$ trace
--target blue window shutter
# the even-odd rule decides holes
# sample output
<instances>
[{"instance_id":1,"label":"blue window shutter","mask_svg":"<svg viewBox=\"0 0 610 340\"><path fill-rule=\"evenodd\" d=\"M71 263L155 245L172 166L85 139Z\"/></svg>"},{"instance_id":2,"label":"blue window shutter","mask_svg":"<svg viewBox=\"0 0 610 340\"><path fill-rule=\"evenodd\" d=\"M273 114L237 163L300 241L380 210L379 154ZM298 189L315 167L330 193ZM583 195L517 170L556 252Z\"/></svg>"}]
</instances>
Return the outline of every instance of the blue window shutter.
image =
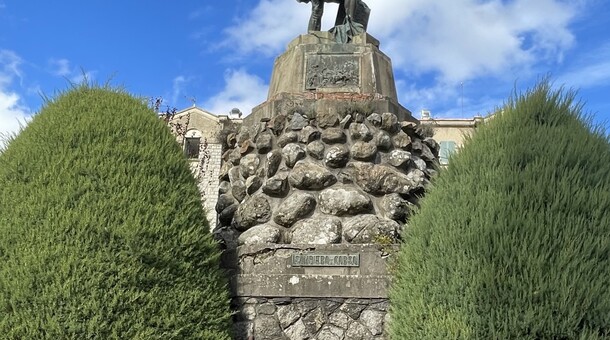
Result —
<instances>
[{"instance_id":1,"label":"blue window shutter","mask_svg":"<svg viewBox=\"0 0 610 340\"><path fill-rule=\"evenodd\" d=\"M456 142L454 141L440 141L439 159L440 163L440 164L444 165L448 164L450 156L454 153L455 153L456 147Z\"/></svg>"}]
</instances>

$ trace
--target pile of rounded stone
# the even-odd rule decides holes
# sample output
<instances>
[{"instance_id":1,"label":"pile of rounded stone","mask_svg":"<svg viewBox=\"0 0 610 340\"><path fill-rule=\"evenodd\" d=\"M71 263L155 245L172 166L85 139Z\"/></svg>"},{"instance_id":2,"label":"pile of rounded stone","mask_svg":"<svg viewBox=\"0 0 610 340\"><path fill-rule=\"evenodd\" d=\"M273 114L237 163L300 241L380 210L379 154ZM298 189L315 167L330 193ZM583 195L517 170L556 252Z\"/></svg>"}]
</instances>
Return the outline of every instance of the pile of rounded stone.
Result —
<instances>
[{"instance_id":1,"label":"pile of rounded stone","mask_svg":"<svg viewBox=\"0 0 610 340\"><path fill-rule=\"evenodd\" d=\"M239 245L261 243L299 244L370 243L384 242L395 243L413 205L421 195L437 164L438 144L431 138L422 136L422 129L414 123L405 121L400 122L394 113L355 113L342 115L334 113L305 114L296 109L289 114L263 119L255 126L244 127L238 135L232 134L227 137L229 148L223 155L218 202L216 208L220 222L214 233L230 249Z\"/></svg>"}]
</instances>

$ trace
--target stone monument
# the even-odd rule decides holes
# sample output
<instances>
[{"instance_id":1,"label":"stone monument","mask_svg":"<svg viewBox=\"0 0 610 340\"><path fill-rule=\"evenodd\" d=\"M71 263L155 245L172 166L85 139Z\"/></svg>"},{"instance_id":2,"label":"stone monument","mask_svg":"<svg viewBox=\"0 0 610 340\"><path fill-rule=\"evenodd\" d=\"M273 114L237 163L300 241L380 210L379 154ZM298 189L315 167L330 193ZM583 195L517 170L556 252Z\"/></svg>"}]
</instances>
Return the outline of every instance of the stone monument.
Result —
<instances>
[{"instance_id":1,"label":"stone monument","mask_svg":"<svg viewBox=\"0 0 610 340\"><path fill-rule=\"evenodd\" d=\"M267 101L259 106L246 118L240 132L226 137L230 148L223 156L217 206L220 221L214 235L224 244L223 264L230 273L237 339L384 339L388 315L387 291L390 281L388 264L397 248L401 231L434 171L439 147L434 140L425 136L410 112L398 103L390 59L379 50L379 42L364 32L354 37L349 43L338 43L329 32L311 32L295 39L275 63Z\"/></svg>"}]
</instances>

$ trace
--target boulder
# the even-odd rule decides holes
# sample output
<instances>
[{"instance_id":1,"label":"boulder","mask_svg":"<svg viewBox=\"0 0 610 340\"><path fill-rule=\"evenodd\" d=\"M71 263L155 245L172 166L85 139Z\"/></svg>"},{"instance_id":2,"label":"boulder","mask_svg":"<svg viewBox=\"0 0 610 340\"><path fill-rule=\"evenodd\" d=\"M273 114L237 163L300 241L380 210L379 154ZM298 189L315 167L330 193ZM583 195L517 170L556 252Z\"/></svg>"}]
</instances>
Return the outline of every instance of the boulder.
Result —
<instances>
[{"instance_id":1,"label":"boulder","mask_svg":"<svg viewBox=\"0 0 610 340\"><path fill-rule=\"evenodd\" d=\"M282 203L276 210L273 218L274 222L285 227L289 227L295 223L298 220L308 215L315 209L316 203L315 197L312 194L304 192L296 192L281 202Z\"/></svg>"},{"instance_id":2,"label":"boulder","mask_svg":"<svg viewBox=\"0 0 610 340\"><path fill-rule=\"evenodd\" d=\"M373 137L373 136L370 130L365 124L359 123L355 123L351 125L350 124L349 131L350 135L352 139L352 140L356 140L360 139L366 141L370 141Z\"/></svg>"},{"instance_id":3,"label":"boulder","mask_svg":"<svg viewBox=\"0 0 610 340\"><path fill-rule=\"evenodd\" d=\"M367 161L374 159L377 153L377 148L376 144L372 142L356 141L352 146L351 151L351 155L353 159Z\"/></svg>"},{"instance_id":4,"label":"boulder","mask_svg":"<svg viewBox=\"0 0 610 340\"><path fill-rule=\"evenodd\" d=\"M398 120L397 116L396 115L392 113L387 112L382 114L382 120L381 127L382 129L391 133L395 132L398 128L399 127Z\"/></svg>"},{"instance_id":5,"label":"boulder","mask_svg":"<svg viewBox=\"0 0 610 340\"><path fill-rule=\"evenodd\" d=\"M345 134L344 130L340 128L329 128L322 131L321 137L322 141L328 144L344 143L347 141L347 137Z\"/></svg>"},{"instance_id":6,"label":"boulder","mask_svg":"<svg viewBox=\"0 0 610 340\"><path fill-rule=\"evenodd\" d=\"M219 213L221 212L228 207L234 204L238 203L235 199L231 194L222 194L218 196L218 198L217 203L215 207L216 212Z\"/></svg>"},{"instance_id":7,"label":"boulder","mask_svg":"<svg viewBox=\"0 0 610 340\"><path fill-rule=\"evenodd\" d=\"M321 245L332 244L337 244L341 242L341 223L339 219L325 219L321 220L306 220L298 221L292 228L293 230L291 236L292 244L317 244Z\"/></svg>"},{"instance_id":8,"label":"boulder","mask_svg":"<svg viewBox=\"0 0 610 340\"><path fill-rule=\"evenodd\" d=\"M326 166L333 168L339 168L343 167L347 164L350 159L350 154L349 150L346 145L338 144L339 145L334 145L328 149L324 159Z\"/></svg>"},{"instance_id":9,"label":"boulder","mask_svg":"<svg viewBox=\"0 0 610 340\"><path fill-rule=\"evenodd\" d=\"M375 195L383 195L392 193L407 194L414 190L423 188L425 177L424 173L416 169L406 174L399 171L390 166L384 165L378 165L365 162L351 162L347 165L345 170L353 180L357 184L366 192Z\"/></svg>"},{"instance_id":10,"label":"boulder","mask_svg":"<svg viewBox=\"0 0 610 340\"><path fill-rule=\"evenodd\" d=\"M367 119L372 125L376 127L380 127L382 123L382 116L377 113L373 113L367 117Z\"/></svg>"},{"instance_id":11,"label":"boulder","mask_svg":"<svg viewBox=\"0 0 610 340\"><path fill-rule=\"evenodd\" d=\"M339 125L341 128L342 129L347 129L350 125L351 124L353 119L352 115L349 115L349 114L342 118L339 124Z\"/></svg>"},{"instance_id":12,"label":"boulder","mask_svg":"<svg viewBox=\"0 0 610 340\"><path fill-rule=\"evenodd\" d=\"M272 151L267 154L267 166L266 177L270 177L274 176L278 169L281 163L282 159L282 153L281 151L276 149Z\"/></svg>"},{"instance_id":13,"label":"boulder","mask_svg":"<svg viewBox=\"0 0 610 340\"><path fill-rule=\"evenodd\" d=\"M372 335L381 335L384 330L384 318L386 313L376 310L364 310L361 314L359 321L369 330Z\"/></svg>"},{"instance_id":14,"label":"boulder","mask_svg":"<svg viewBox=\"0 0 610 340\"><path fill-rule=\"evenodd\" d=\"M298 140L298 134L295 132L291 131L285 133L278 137L277 141L278 147L282 148L291 143L296 143Z\"/></svg>"},{"instance_id":15,"label":"boulder","mask_svg":"<svg viewBox=\"0 0 610 340\"><path fill-rule=\"evenodd\" d=\"M234 133L229 133L226 138L225 140L228 147L230 148L234 148L237 142L237 135Z\"/></svg>"},{"instance_id":16,"label":"boulder","mask_svg":"<svg viewBox=\"0 0 610 340\"><path fill-rule=\"evenodd\" d=\"M246 179L251 176L255 175L257 171L260 164L260 160L258 154L250 154L243 157L241 161L239 166L241 175Z\"/></svg>"},{"instance_id":17,"label":"boulder","mask_svg":"<svg viewBox=\"0 0 610 340\"><path fill-rule=\"evenodd\" d=\"M219 187L218 191L219 195L229 193L231 189L231 187L230 182L224 180L219 183Z\"/></svg>"},{"instance_id":18,"label":"boulder","mask_svg":"<svg viewBox=\"0 0 610 340\"><path fill-rule=\"evenodd\" d=\"M319 190L327 187L337 182L337 179L329 170L322 166L309 161L303 160L296 163L288 178L289 183L295 188L303 190Z\"/></svg>"},{"instance_id":19,"label":"boulder","mask_svg":"<svg viewBox=\"0 0 610 340\"><path fill-rule=\"evenodd\" d=\"M237 210L239 206L239 204L234 204L229 206L220 212L218 216L221 225L229 225L233 219L234 215Z\"/></svg>"},{"instance_id":20,"label":"boulder","mask_svg":"<svg viewBox=\"0 0 610 340\"><path fill-rule=\"evenodd\" d=\"M295 143L291 143L287 145L282 149L283 156L285 160L286 165L291 168L301 159L305 158L306 154L306 150L302 145Z\"/></svg>"},{"instance_id":21,"label":"boulder","mask_svg":"<svg viewBox=\"0 0 610 340\"><path fill-rule=\"evenodd\" d=\"M301 114L297 112L294 112L291 119L290 126L292 130L297 131L302 129L309 124L308 119Z\"/></svg>"},{"instance_id":22,"label":"boulder","mask_svg":"<svg viewBox=\"0 0 610 340\"><path fill-rule=\"evenodd\" d=\"M245 231L256 225L262 224L271 220L271 208L267 199L262 195L256 195L249 198L240 204L234 216L232 224L238 230Z\"/></svg>"},{"instance_id":23,"label":"boulder","mask_svg":"<svg viewBox=\"0 0 610 340\"><path fill-rule=\"evenodd\" d=\"M242 202L245 198L247 194L247 190L246 185L244 180L239 180L232 183L232 188L231 192L233 196L238 202Z\"/></svg>"},{"instance_id":24,"label":"boulder","mask_svg":"<svg viewBox=\"0 0 610 340\"><path fill-rule=\"evenodd\" d=\"M231 183L233 183L241 180L245 180L241 173L240 168L239 166L233 166L235 167L231 167L228 172L228 178Z\"/></svg>"},{"instance_id":25,"label":"boulder","mask_svg":"<svg viewBox=\"0 0 610 340\"><path fill-rule=\"evenodd\" d=\"M324 143L323 143L319 141L315 141L313 142L308 144L306 148L308 154L312 157L316 159L321 160L324 158L324 154L325 148Z\"/></svg>"},{"instance_id":26,"label":"boulder","mask_svg":"<svg viewBox=\"0 0 610 340\"><path fill-rule=\"evenodd\" d=\"M395 148L400 149L406 149L410 146L412 142L410 137L405 133L402 131L397 132L392 138L392 142Z\"/></svg>"},{"instance_id":27,"label":"boulder","mask_svg":"<svg viewBox=\"0 0 610 340\"><path fill-rule=\"evenodd\" d=\"M416 134L417 124L413 122L403 121L401 122L400 123L400 127L402 131L406 133L410 136L415 136Z\"/></svg>"},{"instance_id":28,"label":"boulder","mask_svg":"<svg viewBox=\"0 0 610 340\"><path fill-rule=\"evenodd\" d=\"M431 138L432 137L428 137L423 140L424 144L426 144L435 155L438 155L438 152L440 148L440 146L435 139Z\"/></svg>"},{"instance_id":29,"label":"boulder","mask_svg":"<svg viewBox=\"0 0 610 340\"><path fill-rule=\"evenodd\" d=\"M272 149L273 141L273 135L270 131L266 131L257 136L256 142L256 146L258 153L265 154L263 153L267 153Z\"/></svg>"},{"instance_id":30,"label":"boulder","mask_svg":"<svg viewBox=\"0 0 610 340\"><path fill-rule=\"evenodd\" d=\"M238 238L238 243L241 245L261 244L272 243L277 243L281 236L281 232L278 227L268 224L264 224L253 227L246 231L241 234Z\"/></svg>"},{"instance_id":31,"label":"boulder","mask_svg":"<svg viewBox=\"0 0 610 340\"><path fill-rule=\"evenodd\" d=\"M324 111L318 112L316 118L318 127L323 128L328 128L336 126L339 121L339 118L337 114L326 110L327 111Z\"/></svg>"},{"instance_id":32,"label":"boulder","mask_svg":"<svg viewBox=\"0 0 610 340\"><path fill-rule=\"evenodd\" d=\"M319 139L321 134L319 130L314 127L310 126L305 126L300 132L300 137L299 142L307 144Z\"/></svg>"},{"instance_id":33,"label":"boulder","mask_svg":"<svg viewBox=\"0 0 610 340\"><path fill-rule=\"evenodd\" d=\"M331 324L325 324L322 328L318 334L316 339L323 340L340 340L344 339L345 331L345 329L343 329L337 326L335 326Z\"/></svg>"},{"instance_id":34,"label":"boulder","mask_svg":"<svg viewBox=\"0 0 610 340\"><path fill-rule=\"evenodd\" d=\"M421 157L427 162L432 162L436 160L436 158L432 151L428 146L427 144L423 143L422 146L420 153Z\"/></svg>"},{"instance_id":35,"label":"boulder","mask_svg":"<svg viewBox=\"0 0 610 340\"><path fill-rule=\"evenodd\" d=\"M355 244L366 244L379 242L379 238L388 238L391 240L397 240L399 236L400 226L397 222L392 220L382 219L375 215L361 215L348 218L344 221L343 228L343 237L345 241Z\"/></svg>"},{"instance_id":36,"label":"boulder","mask_svg":"<svg viewBox=\"0 0 610 340\"><path fill-rule=\"evenodd\" d=\"M422 159L416 156L412 156L411 160L412 160L418 170L425 171L427 170L427 166L426 162Z\"/></svg>"},{"instance_id":37,"label":"boulder","mask_svg":"<svg viewBox=\"0 0 610 340\"><path fill-rule=\"evenodd\" d=\"M235 149L233 149L228 156L228 162L234 165L239 165L241 159L241 155L239 147Z\"/></svg>"},{"instance_id":38,"label":"boulder","mask_svg":"<svg viewBox=\"0 0 610 340\"><path fill-rule=\"evenodd\" d=\"M368 340L373 339L373 336L367 328L359 322L355 321L351 323L350 324L345 334L345 339L354 340Z\"/></svg>"},{"instance_id":39,"label":"boulder","mask_svg":"<svg viewBox=\"0 0 610 340\"><path fill-rule=\"evenodd\" d=\"M242 143L241 144L239 148L240 155L244 155L248 153L252 150L253 150L255 146L250 139L246 140Z\"/></svg>"},{"instance_id":40,"label":"boulder","mask_svg":"<svg viewBox=\"0 0 610 340\"><path fill-rule=\"evenodd\" d=\"M382 197L378 204L380 214L387 219L399 221L404 221L409 216L411 209L410 210L411 203L401 197L399 194L393 193L394 194L389 194Z\"/></svg>"},{"instance_id":41,"label":"boulder","mask_svg":"<svg viewBox=\"0 0 610 340\"><path fill-rule=\"evenodd\" d=\"M219 180L224 181L230 180L229 179L229 171L233 168L233 164L228 162L225 162L221 167L219 174Z\"/></svg>"},{"instance_id":42,"label":"boulder","mask_svg":"<svg viewBox=\"0 0 610 340\"><path fill-rule=\"evenodd\" d=\"M360 190L351 186L333 186L335 187L328 188L320 192L319 201L320 210L324 213L337 216L350 215L354 215L372 211L372 202L368 195Z\"/></svg>"},{"instance_id":43,"label":"boulder","mask_svg":"<svg viewBox=\"0 0 610 340\"><path fill-rule=\"evenodd\" d=\"M261 178L257 176L252 176L247 179L245 183L246 187L246 191L248 195L252 195L262 186L263 182Z\"/></svg>"},{"instance_id":44,"label":"boulder","mask_svg":"<svg viewBox=\"0 0 610 340\"><path fill-rule=\"evenodd\" d=\"M285 129L286 116L281 114L280 115L274 116L270 121L268 124L269 129L271 129L276 136L280 135L283 130Z\"/></svg>"},{"instance_id":45,"label":"boulder","mask_svg":"<svg viewBox=\"0 0 610 340\"><path fill-rule=\"evenodd\" d=\"M409 162L411 159L411 153L407 151L398 149L395 149L390 152L387 159L388 163L395 167L400 168L402 168L409 164Z\"/></svg>"},{"instance_id":46,"label":"boulder","mask_svg":"<svg viewBox=\"0 0 610 340\"><path fill-rule=\"evenodd\" d=\"M278 174L266 180L261 190L266 194L273 197L283 197L287 194L288 190L288 179L287 181L288 174L284 172Z\"/></svg>"},{"instance_id":47,"label":"boulder","mask_svg":"<svg viewBox=\"0 0 610 340\"><path fill-rule=\"evenodd\" d=\"M374 139L376 145L379 150L388 150L392 148L393 144L390 135L386 132L382 130L380 130L375 134Z\"/></svg>"}]
</instances>

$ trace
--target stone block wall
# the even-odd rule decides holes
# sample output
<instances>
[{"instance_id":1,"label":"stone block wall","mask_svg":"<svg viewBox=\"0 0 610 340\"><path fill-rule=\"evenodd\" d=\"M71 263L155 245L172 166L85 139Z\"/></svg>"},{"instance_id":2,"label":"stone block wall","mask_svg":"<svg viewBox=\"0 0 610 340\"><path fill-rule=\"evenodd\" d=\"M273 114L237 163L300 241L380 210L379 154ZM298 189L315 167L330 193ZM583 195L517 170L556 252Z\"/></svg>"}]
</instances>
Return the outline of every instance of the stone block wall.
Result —
<instances>
[{"instance_id":1,"label":"stone block wall","mask_svg":"<svg viewBox=\"0 0 610 340\"><path fill-rule=\"evenodd\" d=\"M203 157L205 159L192 160L190 163L191 169L197 181L198 186L202 199L202 203L204 207L211 231L217 226L217 214L215 209L218 199L217 193L219 189L219 183L218 179L221 167L222 145L218 143L208 143L206 147L200 151L200 158Z\"/></svg>"},{"instance_id":2,"label":"stone block wall","mask_svg":"<svg viewBox=\"0 0 610 340\"><path fill-rule=\"evenodd\" d=\"M271 339L298 340L307 339L330 340L385 339L385 329L388 319L388 306L387 291L391 277L387 268L393 267L389 264L398 249L397 245L361 245L345 244L323 245L284 245L258 244L225 251L221 262L231 275L231 290L233 297L235 339L260 340ZM294 256L301 258L310 254L358 255L358 263L349 267L333 266L302 266L294 261Z\"/></svg>"},{"instance_id":3,"label":"stone block wall","mask_svg":"<svg viewBox=\"0 0 610 340\"><path fill-rule=\"evenodd\" d=\"M385 328L388 323L389 316L388 312L389 304L387 299L322 298L268 298L242 297L234 301L234 308L239 311L235 318L236 339L243 340L273 339L278 340L308 339L317 340L387 340Z\"/></svg>"},{"instance_id":4,"label":"stone block wall","mask_svg":"<svg viewBox=\"0 0 610 340\"><path fill-rule=\"evenodd\" d=\"M326 111L305 113L295 110L262 121L245 129L238 135L229 135L228 144L233 147L223 154L224 163L220 172L219 198L216 207L220 223L214 233L228 248L259 243L302 244L373 243L381 239L391 242L397 242L403 224L434 171L439 145L431 138L426 138L415 123L399 120L394 113L378 113L354 112L342 114Z\"/></svg>"}]
</instances>

